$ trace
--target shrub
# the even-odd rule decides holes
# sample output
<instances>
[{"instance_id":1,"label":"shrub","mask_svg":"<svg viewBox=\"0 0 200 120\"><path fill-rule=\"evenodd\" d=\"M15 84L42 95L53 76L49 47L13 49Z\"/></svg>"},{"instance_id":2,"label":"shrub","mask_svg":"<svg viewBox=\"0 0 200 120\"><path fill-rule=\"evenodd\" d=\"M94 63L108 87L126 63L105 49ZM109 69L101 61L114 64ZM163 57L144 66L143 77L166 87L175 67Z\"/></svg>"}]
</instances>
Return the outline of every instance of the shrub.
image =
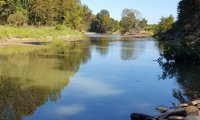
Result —
<instances>
[{"instance_id":1,"label":"shrub","mask_svg":"<svg viewBox=\"0 0 200 120\"><path fill-rule=\"evenodd\" d=\"M56 25L55 28L55 30L65 30L66 28L66 26L62 25Z\"/></svg>"},{"instance_id":2,"label":"shrub","mask_svg":"<svg viewBox=\"0 0 200 120\"><path fill-rule=\"evenodd\" d=\"M9 16L7 20L7 22L11 25L18 26L22 26L27 23L27 18L20 12L15 13L10 15Z\"/></svg>"}]
</instances>

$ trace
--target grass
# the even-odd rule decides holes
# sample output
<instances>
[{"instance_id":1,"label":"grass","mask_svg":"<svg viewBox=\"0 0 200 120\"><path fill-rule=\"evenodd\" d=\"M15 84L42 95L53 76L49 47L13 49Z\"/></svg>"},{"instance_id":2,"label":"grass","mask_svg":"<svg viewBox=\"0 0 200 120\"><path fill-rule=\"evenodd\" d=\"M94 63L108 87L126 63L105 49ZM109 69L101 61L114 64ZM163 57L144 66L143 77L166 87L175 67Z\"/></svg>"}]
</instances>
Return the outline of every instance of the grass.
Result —
<instances>
[{"instance_id":1,"label":"grass","mask_svg":"<svg viewBox=\"0 0 200 120\"><path fill-rule=\"evenodd\" d=\"M25 54L33 51L36 50L42 49L44 47L32 46L14 46L10 47L0 48L0 55L3 55L16 54L20 53Z\"/></svg>"},{"instance_id":2,"label":"grass","mask_svg":"<svg viewBox=\"0 0 200 120\"><path fill-rule=\"evenodd\" d=\"M58 39L59 40L53 40L49 43L45 44L47 45L37 46L39 45L34 46L28 45L30 46L16 46L18 45L14 46L9 46L1 48L0 49L0 55L6 55L21 54L27 54L31 52L34 52L42 50L47 50L62 49L66 49L64 48L68 47L69 44L68 43Z\"/></svg>"},{"instance_id":3,"label":"grass","mask_svg":"<svg viewBox=\"0 0 200 120\"><path fill-rule=\"evenodd\" d=\"M61 28L63 29L56 29L60 27L55 26L57 27L48 27L44 26L40 27L29 26L21 27L17 27L4 25L0 25L0 40L3 40L13 38L38 38L55 37L59 36L74 35L81 35L81 32L80 32L76 30L72 30L68 28L64 27Z\"/></svg>"}]
</instances>

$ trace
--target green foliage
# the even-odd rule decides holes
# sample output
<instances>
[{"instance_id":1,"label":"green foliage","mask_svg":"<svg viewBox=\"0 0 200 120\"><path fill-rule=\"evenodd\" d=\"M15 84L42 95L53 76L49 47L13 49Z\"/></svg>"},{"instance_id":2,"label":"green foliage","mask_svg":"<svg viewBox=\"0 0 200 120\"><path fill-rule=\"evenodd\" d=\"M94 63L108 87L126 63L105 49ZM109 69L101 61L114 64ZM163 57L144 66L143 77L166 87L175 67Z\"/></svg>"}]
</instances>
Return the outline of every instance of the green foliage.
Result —
<instances>
[{"instance_id":1,"label":"green foliage","mask_svg":"<svg viewBox=\"0 0 200 120\"><path fill-rule=\"evenodd\" d=\"M173 16L171 15L168 17L162 17L157 27L156 34L160 34L164 33L170 29L171 29L171 28L174 23L174 21L175 21Z\"/></svg>"},{"instance_id":2,"label":"green foliage","mask_svg":"<svg viewBox=\"0 0 200 120\"><path fill-rule=\"evenodd\" d=\"M90 25L90 30L91 32L104 33L113 32L118 30L119 29L118 22L119 21L116 21L112 18L110 18L110 15L108 11L104 9L100 11L101 12L97 14L95 18L94 17Z\"/></svg>"},{"instance_id":3,"label":"green foliage","mask_svg":"<svg viewBox=\"0 0 200 120\"><path fill-rule=\"evenodd\" d=\"M65 30L66 28L66 26L62 25L56 25L55 28L55 30Z\"/></svg>"},{"instance_id":4,"label":"green foliage","mask_svg":"<svg viewBox=\"0 0 200 120\"><path fill-rule=\"evenodd\" d=\"M27 20L26 15L25 17L22 13L18 12L14 14L10 14L7 20L7 21L9 24L10 25L18 26L22 26L27 23Z\"/></svg>"},{"instance_id":5,"label":"green foliage","mask_svg":"<svg viewBox=\"0 0 200 120\"><path fill-rule=\"evenodd\" d=\"M164 56L165 58L169 60L173 60L177 63L197 64L200 64L200 39L200 21L199 23L200 17L200 1L198 0L182 0L179 2L178 9L178 19L173 26L169 30L165 31L163 31L163 34L159 35L159 39L162 40L166 40L167 42L165 49Z\"/></svg>"},{"instance_id":6,"label":"green foliage","mask_svg":"<svg viewBox=\"0 0 200 120\"><path fill-rule=\"evenodd\" d=\"M0 0L0 24L6 24L7 22L8 17L19 12L23 14L27 19L29 25L33 25L40 26L46 25L50 26L58 24L63 24L70 28L75 29L77 29L81 31L90 29L89 28L90 23L92 16L92 12L86 5L82 5L80 1L81 0ZM13 19L12 17L8 19Z\"/></svg>"},{"instance_id":7,"label":"green foliage","mask_svg":"<svg viewBox=\"0 0 200 120\"><path fill-rule=\"evenodd\" d=\"M143 17L142 21L140 17L140 12L136 10L132 9L124 9L122 12L122 18L120 22L121 33L127 33L129 32L131 34L139 33L141 29L142 30L147 24L147 19L146 21Z\"/></svg>"},{"instance_id":8,"label":"green foliage","mask_svg":"<svg viewBox=\"0 0 200 120\"><path fill-rule=\"evenodd\" d=\"M147 27L148 23L147 25L148 21L144 18L140 21L140 26L143 28Z\"/></svg>"}]
</instances>

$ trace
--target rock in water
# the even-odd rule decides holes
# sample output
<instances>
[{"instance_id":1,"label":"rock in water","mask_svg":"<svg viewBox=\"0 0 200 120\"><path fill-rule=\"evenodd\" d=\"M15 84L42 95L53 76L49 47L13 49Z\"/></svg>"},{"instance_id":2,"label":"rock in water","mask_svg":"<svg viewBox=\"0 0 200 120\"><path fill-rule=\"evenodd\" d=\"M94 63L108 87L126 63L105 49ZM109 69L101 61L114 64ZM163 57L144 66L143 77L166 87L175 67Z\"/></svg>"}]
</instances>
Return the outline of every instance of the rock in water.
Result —
<instances>
[{"instance_id":1,"label":"rock in water","mask_svg":"<svg viewBox=\"0 0 200 120\"><path fill-rule=\"evenodd\" d=\"M139 113L132 113L131 116L131 120L153 120L155 119L151 116Z\"/></svg>"},{"instance_id":2,"label":"rock in water","mask_svg":"<svg viewBox=\"0 0 200 120\"><path fill-rule=\"evenodd\" d=\"M160 106L154 109L160 112L160 113L164 113L168 111L170 109L168 107L164 106Z\"/></svg>"}]
</instances>

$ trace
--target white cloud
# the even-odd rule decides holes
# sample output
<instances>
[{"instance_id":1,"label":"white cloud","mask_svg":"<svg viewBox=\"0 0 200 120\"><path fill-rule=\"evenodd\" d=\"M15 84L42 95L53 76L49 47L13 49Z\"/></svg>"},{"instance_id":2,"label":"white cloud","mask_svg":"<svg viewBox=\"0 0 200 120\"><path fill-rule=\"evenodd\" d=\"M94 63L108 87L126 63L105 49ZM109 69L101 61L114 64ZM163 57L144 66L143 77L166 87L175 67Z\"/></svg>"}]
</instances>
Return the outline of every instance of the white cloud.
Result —
<instances>
[{"instance_id":1,"label":"white cloud","mask_svg":"<svg viewBox=\"0 0 200 120\"><path fill-rule=\"evenodd\" d=\"M80 113L85 110L85 107L83 105L77 104L73 104L75 105L67 106L60 106L56 108L56 112L59 114L69 116L76 115Z\"/></svg>"},{"instance_id":2,"label":"white cloud","mask_svg":"<svg viewBox=\"0 0 200 120\"><path fill-rule=\"evenodd\" d=\"M114 88L110 85L103 81L90 78L82 77L77 77L73 79L70 84L73 88L76 91L83 92L81 93L86 94L92 96L110 96L119 95L124 93L124 90L122 90Z\"/></svg>"}]
</instances>

